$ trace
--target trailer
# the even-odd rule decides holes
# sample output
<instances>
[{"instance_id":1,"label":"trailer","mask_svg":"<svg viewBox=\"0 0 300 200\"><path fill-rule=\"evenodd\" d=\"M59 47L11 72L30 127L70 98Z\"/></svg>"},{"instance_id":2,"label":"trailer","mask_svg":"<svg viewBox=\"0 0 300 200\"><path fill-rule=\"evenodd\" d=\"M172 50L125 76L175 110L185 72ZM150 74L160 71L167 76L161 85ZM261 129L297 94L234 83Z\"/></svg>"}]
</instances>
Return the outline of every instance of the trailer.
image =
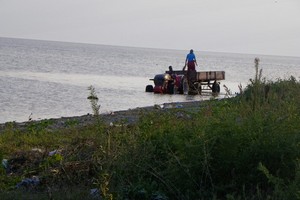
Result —
<instances>
[{"instance_id":1,"label":"trailer","mask_svg":"<svg viewBox=\"0 0 300 200\"><path fill-rule=\"evenodd\" d=\"M199 71L201 72L193 71L173 70L171 71L167 71L163 74L157 74L154 78L149 80L154 81L154 88L151 84L146 86L146 92L151 92L165 94L177 94L175 93L184 94L200 94L204 91L210 91L213 93L220 93L220 81L225 79L225 71Z\"/></svg>"}]
</instances>

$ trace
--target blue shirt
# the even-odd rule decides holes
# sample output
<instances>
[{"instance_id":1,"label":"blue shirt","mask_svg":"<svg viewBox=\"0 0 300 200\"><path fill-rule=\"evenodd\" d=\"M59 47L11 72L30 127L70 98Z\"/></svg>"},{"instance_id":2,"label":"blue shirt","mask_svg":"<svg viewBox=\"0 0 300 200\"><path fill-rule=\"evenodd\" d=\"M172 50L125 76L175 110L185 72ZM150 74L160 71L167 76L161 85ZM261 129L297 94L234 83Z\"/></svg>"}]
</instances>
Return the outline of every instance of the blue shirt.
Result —
<instances>
[{"instance_id":1,"label":"blue shirt","mask_svg":"<svg viewBox=\"0 0 300 200\"><path fill-rule=\"evenodd\" d=\"M187 54L186 60L187 59L188 61L192 61L196 60L196 58L194 54L195 53L191 53Z\"/></svg>"}]
</instances>

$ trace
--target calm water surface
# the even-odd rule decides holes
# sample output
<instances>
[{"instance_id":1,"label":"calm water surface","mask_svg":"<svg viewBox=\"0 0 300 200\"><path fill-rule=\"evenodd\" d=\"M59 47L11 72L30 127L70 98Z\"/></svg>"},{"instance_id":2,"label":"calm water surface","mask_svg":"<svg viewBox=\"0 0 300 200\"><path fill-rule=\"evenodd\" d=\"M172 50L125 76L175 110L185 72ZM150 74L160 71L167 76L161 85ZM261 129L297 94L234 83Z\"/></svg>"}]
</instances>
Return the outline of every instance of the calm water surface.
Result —
<instances>
[{"instance_id":1,"label":"calm water surface","mask_svg":"<svg viewBox=\"0 0 300 200\"><path fill-rule=\"evenodd\" d=\"M145 93L145 86L152 83L149 79L166 70L170 64L175 69L182 69L187 51L137 48L96 45L18 39L0 38L0 123L11 121L26 121L31 113L34 120L48 118L56 118L64 116L80 116L92 112L87 96L89 95L88 86L93 85L96 89L102 113L170 102L175 102L199 100L205 100L210 98L210 93L201 96L175 95L157 95L150 93ZM270 80L275 80L279 78L287 78L292 75L299 80L300 74L300 58L292 57L269 56L203 52L195 51L199 65L197 70L210 71L221 70L226 72L226 80L221 82L221 85L226 85L233 93L238 92L238 87L240 83L245 87L254 74L254 57L260 57L260 66L263 70L263 76ZM221 87L221 97L225 90Z\"/></svg>"}]
</instances>

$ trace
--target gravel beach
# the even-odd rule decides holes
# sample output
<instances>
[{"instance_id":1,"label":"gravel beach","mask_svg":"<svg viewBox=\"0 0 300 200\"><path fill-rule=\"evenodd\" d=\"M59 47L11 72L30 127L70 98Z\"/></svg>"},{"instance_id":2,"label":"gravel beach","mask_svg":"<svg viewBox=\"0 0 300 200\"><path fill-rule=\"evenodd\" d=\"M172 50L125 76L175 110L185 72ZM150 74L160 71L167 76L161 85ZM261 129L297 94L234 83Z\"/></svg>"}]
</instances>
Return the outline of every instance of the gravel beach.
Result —
<instances>
[{"instance_id":1,"label":"gravel beach","mask_svg":"<svg viewBox=\"0 0 300 200\"><path fill-rule=\"evenodd\" d=\"M144 115L150 112L164 112L170 109L174 109L190 111L196 111L200 109L200 106L203 101L193 101L189 102L181 102L167 103L156 105L125 110L112 112L103 114L100 114L100 119L106 124L112 126L123 124L129 125L134 124L139 120L139 117ZM97 119L94 115L90 114L85 114L87 115L68 117L54 118L35 121L35 120L31 121L21 122L7 122L0 125L0 133L9 128L15 130L25 130L29 127L36 124L46 124L48 130L54 130L71 127L71 126L82 127L87 126L85 125L93 124Z\"/></svg>"}]
</instances>

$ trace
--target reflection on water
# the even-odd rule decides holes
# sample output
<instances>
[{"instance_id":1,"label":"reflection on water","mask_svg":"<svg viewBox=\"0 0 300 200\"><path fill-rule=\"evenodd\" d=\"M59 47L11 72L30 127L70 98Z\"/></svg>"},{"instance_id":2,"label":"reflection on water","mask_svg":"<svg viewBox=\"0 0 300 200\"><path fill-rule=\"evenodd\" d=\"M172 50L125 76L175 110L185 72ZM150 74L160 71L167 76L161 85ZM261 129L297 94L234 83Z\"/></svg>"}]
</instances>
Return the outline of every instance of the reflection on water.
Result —
<instances>
[{"instance_id":1,"label":"reflection on water","mask_svg":"<svg viewBox=\"0 0 300 200\"><path fill-rule=\"evenodd\" d=\"M82 86L86 87L90 85L95 85L93 86L101 88L120 89L135 89L140 88L140 84L146 85L147 81L147 77L122 77L106 75L106 76L87 74L81 74L59 73L48 73L38 72L16 71L0 71L0 77L13 78L17 78L27 80L32 80L44 82L50 82L78 86Z\"/></svg>"},{"instance_id":2,"label":"reflection on water","mask_svg":"<svg viewBox=\"0 0 300 200\"><path fill-rule=\"evenodd\" d=\"M211 93L193 96L187 95L162 95L145 92L145 86L154 83L148 79L167 70L169 65L172 65L174 70L180 70L185 59L186 51L136 48L54 42L0 38L0 123L8 121L26 121L32 112L32 119L47 118L55 118L65 116L83 115L92 112L87 96L89 95L88 86L94 86L101 105L100 112L107 112L170 102L195 101L200 101L212 98ZM221 82L221 98L225 92L223 85L227 86L233 94L239 92L238 85L246 86L250 78L254 77L254 57L260 57L260 66L263 70L263 75L268 79L287 78L292 75L299 79L300 75L300 58L291 57L265 56L236 54L201 52L195 51L199 64L197 71L225 71L225 80Z\"/></svg>"}]
</instances>

